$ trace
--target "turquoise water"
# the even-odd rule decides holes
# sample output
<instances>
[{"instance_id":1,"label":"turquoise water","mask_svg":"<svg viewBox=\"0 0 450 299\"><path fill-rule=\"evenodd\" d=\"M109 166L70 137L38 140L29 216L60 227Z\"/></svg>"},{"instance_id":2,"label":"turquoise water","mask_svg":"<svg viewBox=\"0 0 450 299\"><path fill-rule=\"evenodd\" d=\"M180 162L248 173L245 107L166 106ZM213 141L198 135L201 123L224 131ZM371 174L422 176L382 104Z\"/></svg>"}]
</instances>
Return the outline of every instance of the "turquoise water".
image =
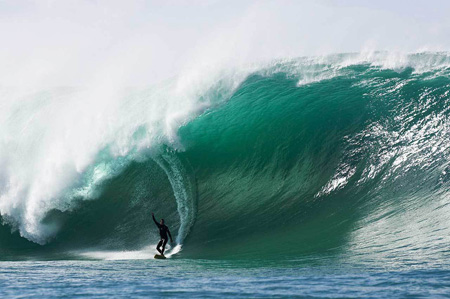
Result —
<instances>
[{"instance_id":1,"label":"turquoise water","mask_svg":"<svg viewBox=\"0 0 450 299\"><path fill-rule=\"evenodd\" d=\"M53 296L197 296L282 297L287 296L320 297L445 297L449 292L450 220L450 59L447 53L423 53L407 55L395 64L388 53L379 53L369 59L355 53L276 61L242 70L227 70L183 94L179 92L181 80L142 90L125 90L110 98L93 100L88 92L72 88L34 91L25 95L12 90L1 90L5 108L1 114L0 191L0 257L1 263L0 294L14 297L38 295ZM158 238L150 213L165 218L176 240L165 261L152 260Z\"/></svg>"}]
</instances>

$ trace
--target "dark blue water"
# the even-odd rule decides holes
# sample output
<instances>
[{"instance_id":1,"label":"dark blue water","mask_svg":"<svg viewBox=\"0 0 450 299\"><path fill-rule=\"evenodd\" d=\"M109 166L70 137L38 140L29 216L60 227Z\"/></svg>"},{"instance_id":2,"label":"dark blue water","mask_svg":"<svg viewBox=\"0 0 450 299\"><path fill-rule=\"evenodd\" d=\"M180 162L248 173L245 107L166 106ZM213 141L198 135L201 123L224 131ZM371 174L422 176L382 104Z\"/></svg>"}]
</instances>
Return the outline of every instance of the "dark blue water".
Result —
<instances>
[{"instance_id":1,"label":"dark blue water","mask_svg":"<svg viewBox=\"0 0 450 299\"><path fill-rule=\"evenodd\" d=\"M37 296L50 298L61 297L69 298L90 296L98 298L157 297L213 297L218 298L233 297L248 298L271 297L336 298L448 298L450 293L450 270L437 268L423 269L410 269L385 271L381 268L366 268L344 265L338 267L326 265L310 266L295 266L270 264L266 267L243 261L237 262L198 260L168 260L164 261L146 260L116 261L46 261L0 262L0 297L20 298Z\"/></svg>"}]
</instances>

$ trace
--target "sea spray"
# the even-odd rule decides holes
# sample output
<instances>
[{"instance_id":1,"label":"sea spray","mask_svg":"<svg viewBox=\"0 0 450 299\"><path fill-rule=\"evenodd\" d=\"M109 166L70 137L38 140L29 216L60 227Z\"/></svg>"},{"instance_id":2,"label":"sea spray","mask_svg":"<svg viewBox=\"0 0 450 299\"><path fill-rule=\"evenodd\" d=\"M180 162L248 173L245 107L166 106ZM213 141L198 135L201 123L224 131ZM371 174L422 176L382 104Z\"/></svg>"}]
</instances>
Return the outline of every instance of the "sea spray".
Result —
<instances>
[{"instance_id":1,"label":"sea spray","mask_svg":"<svg viewBox=\"0 0 450 299\"><path fill-rule=\"evenodd\" d=\"M188 234L195 221L197 210L197 202L196 185L192 170L187 171L186 168L176 155L172 149L166 147L164 151L160 156L155 158L155 160L158 164L165 172L173 189L173 192L177 202L177 208L180 219L180 225L176 239L176 243L181 246L184 240Z\"/></svg>"}]
</instances>

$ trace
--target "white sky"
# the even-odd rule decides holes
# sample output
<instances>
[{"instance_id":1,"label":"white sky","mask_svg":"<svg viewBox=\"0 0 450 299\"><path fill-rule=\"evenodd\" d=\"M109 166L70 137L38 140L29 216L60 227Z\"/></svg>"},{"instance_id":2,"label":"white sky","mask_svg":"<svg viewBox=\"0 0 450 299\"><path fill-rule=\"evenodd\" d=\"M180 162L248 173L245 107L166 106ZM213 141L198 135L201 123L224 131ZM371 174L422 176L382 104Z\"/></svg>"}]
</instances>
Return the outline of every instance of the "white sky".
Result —
<instances>
[{"instance_id":1,"label":"white sky","mask_svg":"<svg viewBox=\"0 0 450 299\"><path fill-rule=\"evenodd\" d=\"M192 68L199 64L225 67L229 65L276 58L374 50L382 50L408 52L426 51L446 51L450 49L450 1L444 0L411 1L401 0L372 0L266 1L161 1L69 0L65 1L47 0L0 0L0 85L82 85L103 80L125 85L143 85L155 83L188 68Z\"/></svg>"}]
</instances>

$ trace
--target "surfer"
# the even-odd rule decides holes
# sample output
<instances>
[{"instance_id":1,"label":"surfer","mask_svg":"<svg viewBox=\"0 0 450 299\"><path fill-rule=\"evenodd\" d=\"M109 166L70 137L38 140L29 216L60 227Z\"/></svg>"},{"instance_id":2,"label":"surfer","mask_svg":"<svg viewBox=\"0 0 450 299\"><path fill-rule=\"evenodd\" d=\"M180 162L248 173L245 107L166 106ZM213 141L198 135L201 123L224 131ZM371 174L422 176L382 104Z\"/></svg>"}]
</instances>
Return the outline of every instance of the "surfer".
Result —
<instances>
[{"instance_id":1,"label":"surfer","mask_svg":"<svg viewBox=\"0 0 450 299\"><path fill-rule=\"evenodd\" d=\"M171 234L169 229L164 223L164 219L161 219L159 224L155 218L154 213L152 213L152 218L156 225L159 229L161 239L157 245L157 251L161 253L160 254L164 256L165 247L167 243L169 235L171 243L173 242ZM161 249L159 248L162 247Z\"/></svg>"}]
</instances>

